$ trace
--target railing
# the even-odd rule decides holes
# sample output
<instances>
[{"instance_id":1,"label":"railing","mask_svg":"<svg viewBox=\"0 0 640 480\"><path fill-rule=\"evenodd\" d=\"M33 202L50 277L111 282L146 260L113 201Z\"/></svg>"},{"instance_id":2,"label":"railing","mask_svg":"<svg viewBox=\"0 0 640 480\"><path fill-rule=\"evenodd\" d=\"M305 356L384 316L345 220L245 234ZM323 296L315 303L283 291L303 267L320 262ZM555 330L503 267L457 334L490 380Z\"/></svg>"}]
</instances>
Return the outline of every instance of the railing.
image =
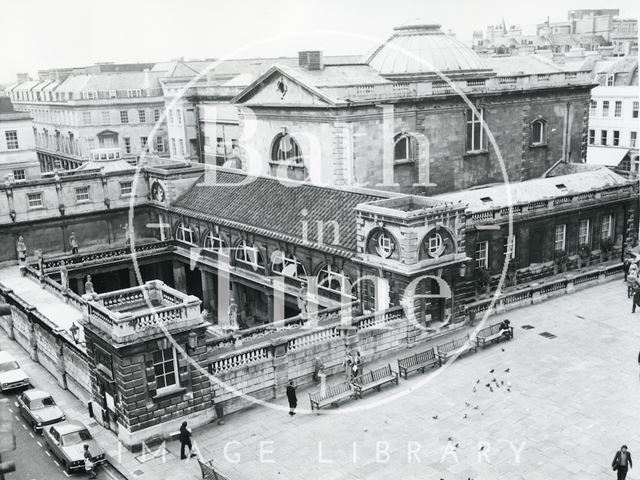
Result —
<instances>
[{"instance_id":1,"label":"railing","mask_svg":"<svg viewBox=\"0 0 640 480\"><path fill-rule=\"evenodd\" d=\"M128 246L120 248L76 255L66 255L61 257L45 260L43 263L45 273L58 271L62 266L76 268L80 268L98 262L102 264L106 261L113 260L119 260L127 258L131 255L131 248ZM135 253L155 252L158 250L169 250L173 243L170 239L165 241L152 242L143 244L137 244L135 247ZM29 266L39 270L38 263L33 263Z\"/></svg>"},{"instance_id":2,"label":"railing","mask_svg":"<svg viewBox=\"0 0 640 480\"><path fill-rule=\"evenodd\" d=\"M472 215L472 220L477 221L492 219L494 219L495 215L493 210L489 210L491 211L486 211L473 214Z\"/></svg>"},{"instance_id":3,"label":"railing","mask_svg":"<svg viewBox=\"0 0 640 480\"><path fill-rule=\"evenodd\" d=\"M340 337L340 331L336 326L317 331L289 340L287 344L287 349L290 351L302 348L306 348L313 345L329 342L335 338Z\"/></svg>"},{"instance_id":4,"label":"railing","mask_svg":"<svg viewBox=\"0 0 640 480\"><path fill-rule=\"evenodd\" d=\"M32 266L21 266L21 273L26 277L30 278L34 281L39 282L44 289L55 295L64 301L73 305L73 306L81 311L86 302L78 295L70 289L66 289L61 285L44 274L41 278L39 271L32 267Z\"/></svg>"},{"instance_id":5,"label":"railing","mask_svg":"<svg viewBox=\"0 0 640 480\"><path fill-rule=\"evenodd\" d=\"M262 361L269 358L269 351L267 347L260 347L216 360L209 365L209 373L214 375L226 372L226 371L241 367Z\"/></svg>"},{"instance_id":6,"label":"railing","mask_svg":"<svg viewBox=\"0 0 640 480\"><path fill-rule=\"evenodd\" d=\"M548 202L546 200L542 200L540 201L530 202L528 205L528 210L533 210L542 208L546 208L548 206Z\"/></svg>"},{"instance_id":7,"label":"railing","mask_svg":"<svg viewBox=\"0 0 640 480\"><path fill-rule=\"evenodd\" d=\"M403 314L403 307L397 307L381 312L377 312L359 317L353 320L357 331L375 328L383 328L390 322L402 318Z\"/></svg>"}]
</instances>

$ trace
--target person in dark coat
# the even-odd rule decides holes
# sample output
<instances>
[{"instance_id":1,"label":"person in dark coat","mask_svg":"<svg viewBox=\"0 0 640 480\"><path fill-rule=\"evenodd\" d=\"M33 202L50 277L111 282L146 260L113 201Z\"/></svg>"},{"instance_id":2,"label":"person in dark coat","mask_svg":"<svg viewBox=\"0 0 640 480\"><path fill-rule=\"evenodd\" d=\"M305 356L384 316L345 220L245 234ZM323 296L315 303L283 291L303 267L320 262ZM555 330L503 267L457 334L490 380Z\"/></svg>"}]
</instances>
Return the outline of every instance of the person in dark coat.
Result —
<instances>
[{"instance_id":1,"label":"person in dark coat","mask_svg":"<svg viewBox=\"0 0 640 480\"><path fill-rule=\"evenodd\" d=\"M632 468L632 461L630 452L627 450L627 446L623 445L620 450L616 452L612 463L612 467L617 473L617 480L625 480L629 469Z\"/></svg>"},{"instance_id":2,"label":"person in dark coat","mask_svg":"<svg viewBox=\"0 0 640 480\"><path fill-rule=\"evenodd\" d=\"M632 307L632 313L635 313L636 309L636 306L640 306L640 288L636 287L633 295L632 302L633 302Z\"/></svg>"},{"instance_id":3,"label":"person in dark coat","mask_svg":"<svg viewBox=\"0 0 640 480\"><path fill-rule=\"evenodd\" d=\"M181 444L181 459L183 460L187 458L185 454L185 447L188 446L190 455L190 457L194 457L196 455L192 451L192 447L191 436L192 434L190 430L187 426L187 422L185 420L180 427L179 435L179 439Z\"/></svg>"},{"instance_id":4,"label":"person in dark coat","mask_svg":"<svg viewBox=\"0 0 640 480\"><path fill-rule=\"evenodd\" d=\"M623 263L623 264L624 282L626 282L630 267L631 263L630 259L626 257Z\"/></svg>"},{"instance_id":5,"label":"person in dark coat","mask_svg":"<svg viewBox=\"0 0 640 480\"><path fill-rule=\"evenodd\" d=\"M296 388L294 384L293 380L290 380L289 384L286 389L286 392L290 409L288 414L292 416L295 415L295 408L297 407L297 403Z\"/></svg>"}]
</instances>

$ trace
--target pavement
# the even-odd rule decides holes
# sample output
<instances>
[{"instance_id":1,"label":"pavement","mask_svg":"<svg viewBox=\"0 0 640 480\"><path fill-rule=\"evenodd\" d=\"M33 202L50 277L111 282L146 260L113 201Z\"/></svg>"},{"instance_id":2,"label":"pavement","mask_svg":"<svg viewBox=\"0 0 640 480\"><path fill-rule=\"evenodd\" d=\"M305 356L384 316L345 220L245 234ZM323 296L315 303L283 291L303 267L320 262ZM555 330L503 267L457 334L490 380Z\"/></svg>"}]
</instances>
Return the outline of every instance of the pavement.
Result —
<instances>
[{"instance_id":1,"label":"pavement","mask_svg":"<svg viewBox=\"0 0 640 480\"><path fill-rule=\"evenodd\" d=\"M6 287L11 289L20 297L32 305L52 322L60 328L68 331L74 322L79 329L79 337L81 341L85 340L81 324L82 316L82 311L65 302L60 298L54 294L42 288L37 281L25 276L21 275L19 266L9 266L0 268L0 283Z\"/></svg>"},{"instance_id":2,"label":"pavement","mask_svg":"<svg viewBox=\"0 0 640 480\"><path fill-rule=\"evenodd\" d=\"M640 388L638 354L640 347L640 312L631 315L631 302L626 297L626 285L619 279L545 302L492 317L490 323L509 318L515 329L515 339L470 354L439 369L411 375L408 380L365 394L363 400L349 401L317 414L308 413L308 389L298 391L299 414L290 417L286 411L286 398L271 402L276 408L260 406L228 416L224 425L211 424L193 431L194 451L204 460L213 460L229 480L314 479L323 480L398 479L468 480L553 480L560 479L599 480L616 477L610 466L614 453L624 443L632 453L640 451ZM173 440L136 455L118 447L113 435L94 424L91 429L115 466L131 480L194 480L201 477L196 459L179 460L179 444ZM51 376L14 343L0 336L1 347L20 355L20 362L38 386L43 381L64 409L91 423L84 406L69 393L59 389ZM364 370L395 361L405 354L401 352L366 365ZM639 465L628 474L628 480L640 479ZM405 352L411 353L429 345L425 344Z\"/></svg>"}]
</instances>

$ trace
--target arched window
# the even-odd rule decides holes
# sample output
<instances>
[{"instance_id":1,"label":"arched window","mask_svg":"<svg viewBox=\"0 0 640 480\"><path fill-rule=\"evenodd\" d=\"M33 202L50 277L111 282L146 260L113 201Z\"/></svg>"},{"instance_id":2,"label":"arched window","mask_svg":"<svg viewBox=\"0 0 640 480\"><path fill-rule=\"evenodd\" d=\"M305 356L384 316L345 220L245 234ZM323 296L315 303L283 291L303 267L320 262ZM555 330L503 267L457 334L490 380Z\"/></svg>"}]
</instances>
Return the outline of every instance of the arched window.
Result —
<instances>
[{"instance_id":1,"label":"arched window","mask_svg":"<svg viewBox=\"0 0 640 480\"><path fill-rule=\"evenodd\" d=\"M417 158L417 140L411 134L401 133L394 136L394 162L398 163L415 162Z\"/></svg>"},{"instance_id":2,"label":"arched window","mask_svg":"<svg viewBox=\"0 0 640 480\"><path fill-rule=\"evenodd\" d=\"M350 282L349 278L345 275L330 265L326 265L318 272L318 286L321 292L324 290L332 292L341 293L346 282Z\"/></svg>"},{"instance_id":3,"label":"arched window","mask_svg":"<svg viewBox=\"0 0 640 480\"><path fill-rule=\"evenodd\" d=\"M193 229L187 225L183 223L179 223L176 232L176 239L189 244L196 245L196 237L195 233Z\"/></svg>"},{"instance_id":4,"label":"arched window","mask_svg":"<svg viewBox=\"0 0 640 480\"><path fill-rule=\"evenodd\" d=\"M213 231L209 231L204 238L203 245L203 249L215 252L219 252L222 248L226 248L226 244L222 238L217 234Z\"/></svg>"},{"instance_id":5,"label":"arched window","mask_svg":"<svg viewBox=\"0 0 640 480\"><path fill-rule=\"evenodd\" d=\"M385 259L392 258L397 259L399 257L396 243L392 236L385 230L380 228L374 231L369 238L367 251Z\"/></svg>"},{"instance_id":6,"label":"arched window","mask_svg":"<svg viewBox=\"0 0 640 480\"><path fill-rule=\"evenodd\" d=\"M238 246L236 249L235 258L239 265L249 267L255 271L264 271L264 258L260 251L256 248L243 241Z\"/></svg>"},{"instance_id":7,"label":"arched window","mask_svg":"<svg viewBox=\"0 0 640 480\"><path fill-rule=\"evenodd\" d=\"M272 257L272 271L277 274L281 275L285 277L298 279L306 283L306 272L302 264L295 256L286 254L280 251L276 251Z\"/></svg>"},{"instance_id":8,"label":"arched window","mask_svg":"<svg viewBox=\"0 0 640 480\"><path fill-rule=\"evenodd\" d=\"M538 119L531 123L531 142L533 145L546 144L546 121L542 119Z\"/></svg>"},{"instance_id":9,"label":"arched window","mask_svg":"<svg viewBox=\"0 0 640 480\"><path fill-rule=\"evenodd\" d=\"M299 164L303 164L303 155L300 147L293 137L286 133L276 135L272 146L271 157L272 162Z\"/></svg>"},{"instance_id":10,"label":"arched window","mask_svg":"<svg viewBox=\"0 0 640 480\"><path fill-rule=\"evenodd\" d=\"M452 236L446 228L438 227L429 232L424 238L421 245L420 254L420 259L430 258L432 259L436 259L443 255L455 253L455 242Z\"/></svg>"}]
</instances>

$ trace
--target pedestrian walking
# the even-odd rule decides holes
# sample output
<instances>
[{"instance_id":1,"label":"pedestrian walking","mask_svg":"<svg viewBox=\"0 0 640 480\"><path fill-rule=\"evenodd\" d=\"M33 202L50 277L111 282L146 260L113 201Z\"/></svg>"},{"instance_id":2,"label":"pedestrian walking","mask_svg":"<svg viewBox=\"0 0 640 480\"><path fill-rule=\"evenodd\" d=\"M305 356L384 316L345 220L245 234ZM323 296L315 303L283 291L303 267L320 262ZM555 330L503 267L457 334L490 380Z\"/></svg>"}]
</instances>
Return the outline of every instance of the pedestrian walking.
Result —
<instances>
[{"instance_id":1,"label":"pedestrian walking","mask_svg":"<svg viewBox=\"0 0 640 480\"><path fill-rule=\"evenodd\" d=\"M620 450L616 452L612 464L613 471L617 471L617 480L625 480L629 469L632 468L632 461L630 452L628 450L626 445L623 445Z\"/></svg>"},{"instance_id":2,"label":"pedestrian walking","mask_svg":"<svg viewBox=\"0 0 640 480\"><path fill-rule=\"evenodd\" d=\"M288 385L286 389L286 392L289 404L289 415L295 415L295 409L297 406L297 402L296 387L293 380L290 380Z\"/></svg>"},{"instance_id":3,"label":"pedestrian walking","mask_svg":"<svg viewBox=\"0 0 640 480\"><path fill-rule=\"evenodd\" d=\"M345 369L345 376L347 381L351 380L352 374L352 368L354 361L352 356L350 352L347 352L345 359L343 362L343 366Z\"/></svg>"},{"instance_id":4,"label":"pedestrian walking","mask_svg":"<svg viewBox=\"0 0 640 480\"><path fill-rule=\"evenodd\" d=\"M358 351L356 356L355 363L355 364L357 368L357 376L361 376L363 372L363 362L362 357L359 351Z\"/></svg>"},{"instance_id":5,"label":"pedestrian walking","mask_svg":"<svg viewBox=\"0 0 640 480\"><path fill-rule=\"evenodd\" d=\"M70 241L71 249L73 254L75 255L79 253L79 246L75 236L75 232L71 232Z\"/></svg>"},{"instance_id":6,"label":"pedestrian walking","mask_svg":"<svg viewBox=\"0 0 640 480\"><path fill-rule=\"evenodd\" d=\"M623 264L624 281L626 282L627 280L628 273L630 268L631 262L629 258L625 258Z\"/></svg>"},{"instance_id":7,"label":"pedestrian walking","mask_svg":"<svg viewBox=\"0 0 640 480\"><path fill-rule=\"evenodd\" d=\"M194 457L196 455L192 451L192 444L191 439L192 433L188 426L185 420L180 427L179 435L179 439L181 444L181 449L180 451L182 460L186 459L187 457L185 453L185 446L189 448L190 457Z\"/></svg>"},{"instance_id":8,"label":"pedestrian walking","mask_svg":"<svg viewBox=\"0 0 640 480\"><path fill-rule=\"evenodd\" d=\"M636 307L640 305L640 287L636 286L636 287L633 294L632 303L632 313L635 313L636 309Z\"/></svg>"},{"instance_id":9,"label":"pedestrian walking","mask_svg":"<svg viewBox=\"0 0 640 480\"><path fill-rule=\"evenodd\" d=\"M635 263L631 263L627 276L628 298L632 296L634 292L637 288L638 276L638 267Z\"/></svg>"},{"instance_id":10,"label":"pedestrian walking","mask_svg":"<svg viewBox=\"0 0 640 480\"><path fill-rule=\"evenodd\" d=\"M84 444L83 449L84 447L83 457L84 455L84 462L85 470L89 475L88 479L93 479L97 478L97 474L95 465L92 459L93 457L91 453L87 444Z\"/></svg>"}]
</instances>

